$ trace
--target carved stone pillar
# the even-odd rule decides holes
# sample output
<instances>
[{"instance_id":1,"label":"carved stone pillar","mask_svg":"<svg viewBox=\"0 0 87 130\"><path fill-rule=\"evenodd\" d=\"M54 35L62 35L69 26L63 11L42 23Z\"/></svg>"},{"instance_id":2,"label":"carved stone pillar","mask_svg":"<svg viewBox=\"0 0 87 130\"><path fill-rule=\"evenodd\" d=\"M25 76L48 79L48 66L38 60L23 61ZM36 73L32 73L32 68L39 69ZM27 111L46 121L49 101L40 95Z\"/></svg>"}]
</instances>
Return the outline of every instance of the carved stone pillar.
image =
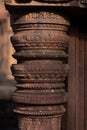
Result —
<instances>
[{"instance_id":1,"label":"carved stone pillar","mask_svg":"<svg viewBox=\"0 0 87 130\"><path fill-rule=\"evenodd\" d=\"M61 120L63 115L65 111L64 104L65 103L67 102L66 81L68 70L67 63L68 65L68 48L69 38L67 34L69 23L69 21L62 15L58 12L52 9L47 8L49 7L44 7L38 8L38 6L34 7L32 5L29 7L25 4L27 3L23 4L20 3L17 7L16 2L13 6L12 3L7 2L6 6L9 11L10 11L11 17L11 23L13 30L14 34L11 38L12 43L16 51L13 55L14 58L17 59L17 64L12 65L12 72L14 76L17 83L16 85L17 89L13 94L13 100L15 101L16 105L14 109L15 112L18 113L19 125L19 129L22 130L61 130ZM27 7L29 8L24 8Z\"/></svg>"}]
</instances>

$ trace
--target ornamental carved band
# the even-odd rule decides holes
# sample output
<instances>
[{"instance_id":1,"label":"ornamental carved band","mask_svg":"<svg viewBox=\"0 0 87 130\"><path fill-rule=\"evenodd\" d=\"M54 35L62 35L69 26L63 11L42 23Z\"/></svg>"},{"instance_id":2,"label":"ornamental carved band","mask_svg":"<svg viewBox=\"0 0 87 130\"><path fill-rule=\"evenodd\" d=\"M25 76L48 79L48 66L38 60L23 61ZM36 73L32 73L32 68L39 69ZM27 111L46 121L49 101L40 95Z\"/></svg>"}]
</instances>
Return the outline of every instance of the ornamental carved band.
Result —
<instances>
[{"instance_id":1,"label":"ornamental carved band","mask_svg":"<svg viewBox=\"0 0 87 130\"><path fill-rule=\"evenodd\" d=\"M19 12L16 15L15 12L11 13L11 22L14 33L14 34L11 38L12 43L16 51L13 55L14 58L17 59L17 64L12 65L12 72L14 76L17 83L16 85L17 89L13 94L13 99L16 103L16 107L14 110L17 114L18 112L19 122L19 129L22 130L61 130L61 119L65 111L64 105L67 101L66 82L66 80L68 72L68 48L69 38L67 34L69 23L69 22L66 18L55 11L44 11L40 9L37 11L35 11Z\"/></svg>"}]
</instances>

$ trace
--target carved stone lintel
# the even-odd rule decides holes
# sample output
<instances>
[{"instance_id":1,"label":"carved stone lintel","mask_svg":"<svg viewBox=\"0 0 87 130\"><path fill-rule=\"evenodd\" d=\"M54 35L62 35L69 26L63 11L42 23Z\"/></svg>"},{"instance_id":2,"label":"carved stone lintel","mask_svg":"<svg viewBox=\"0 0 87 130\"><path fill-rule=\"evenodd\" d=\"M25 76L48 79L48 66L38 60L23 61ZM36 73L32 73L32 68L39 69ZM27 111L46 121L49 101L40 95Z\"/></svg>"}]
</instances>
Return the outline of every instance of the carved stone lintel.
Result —
<instances>
[{"instance_id":1,"label":"carved stone lintel","mask_svg":"<svg viewBox=\"0 0 87 130\"><path fill-rule=\"evenodd\" d=\"M16 85L17 89L13 94L13 98L14 100L17 104L15 109L13 110L18 113L19 119L19 126L20 130L61 130L61 119L65 111L63 104L67 102L67 92L65 91L65 87L67 87L65 81L67 77L68 71L68 65L67 61L68 53L68 48L69 38L67 34L67 32L69 24L68 20L57 12L46 11L38 10L38 12L36 12L32 10L33 11L27 12L17 13L17 15L13 13L11 14L12 22L11 22L14 33L14 34L11 38L12 43L16 51L13 55L16 60L17 58L17 64L12 65L12 72L14 76L17 83Z\"/></svg>"}]
</instances>

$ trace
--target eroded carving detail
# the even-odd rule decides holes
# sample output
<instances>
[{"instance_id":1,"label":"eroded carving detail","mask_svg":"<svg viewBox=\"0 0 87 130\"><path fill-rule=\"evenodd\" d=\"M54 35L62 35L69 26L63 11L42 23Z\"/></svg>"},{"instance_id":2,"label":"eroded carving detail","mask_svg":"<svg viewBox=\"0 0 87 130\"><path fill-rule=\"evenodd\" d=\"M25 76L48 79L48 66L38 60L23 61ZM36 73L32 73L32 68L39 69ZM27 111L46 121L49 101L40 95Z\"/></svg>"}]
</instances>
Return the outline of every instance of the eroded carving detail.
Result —
<instances>
[{"instance_id":1,"label":"eroded carving detail","mask_svg":"<svg viewBox=\"0 0 87 130\"><path fill-rule=\"evenodd\" d=\"M62 16L61 18L61 14L58 14L58 13L54 11L55 12L48 11L50 12L46 11L41 11L35 10L35 12L33 11L28 12L30 13L24 13L24 15L20 14L20 18L18 14L14 15L16 16L11 16L12 18L12 22L14 21L14 24L13 26L13 23L12 23L13 27L14 27L14 25L24 24L26 25L27 22L30 26L32 22L33 26L32 24L33 27L35 24L43 24L40 26L43 26L45 24L53 24L51 25L56 24L57 27L59 25L62 29L64 26L64 28L69 26L69 22L67 18L66 18ZM63 25L60 24L61 22L62 24Z\"/></svg>"},{"instance_id":2,"label":"eroded carving detail","mask_svg":"<svg viewBox=\"0 0 87 130\"><path fill-rule=\"evenodd\" d=\"M47 117L46 120L44 116L44 118L37 117L39 118L33 118L25 116L24 118L24 116L20 116L19 121L19 128L22 129L29 130L33 129L34 130L39 130L37 129L42 130L48 129L53 130L57 130L61 129L61 122L60 124L61 120L61 117L57 118L58 117L53 117L53 120L51 117ZM51 126L50 124L51 122Z\"/></svg>"}]
</instances>

